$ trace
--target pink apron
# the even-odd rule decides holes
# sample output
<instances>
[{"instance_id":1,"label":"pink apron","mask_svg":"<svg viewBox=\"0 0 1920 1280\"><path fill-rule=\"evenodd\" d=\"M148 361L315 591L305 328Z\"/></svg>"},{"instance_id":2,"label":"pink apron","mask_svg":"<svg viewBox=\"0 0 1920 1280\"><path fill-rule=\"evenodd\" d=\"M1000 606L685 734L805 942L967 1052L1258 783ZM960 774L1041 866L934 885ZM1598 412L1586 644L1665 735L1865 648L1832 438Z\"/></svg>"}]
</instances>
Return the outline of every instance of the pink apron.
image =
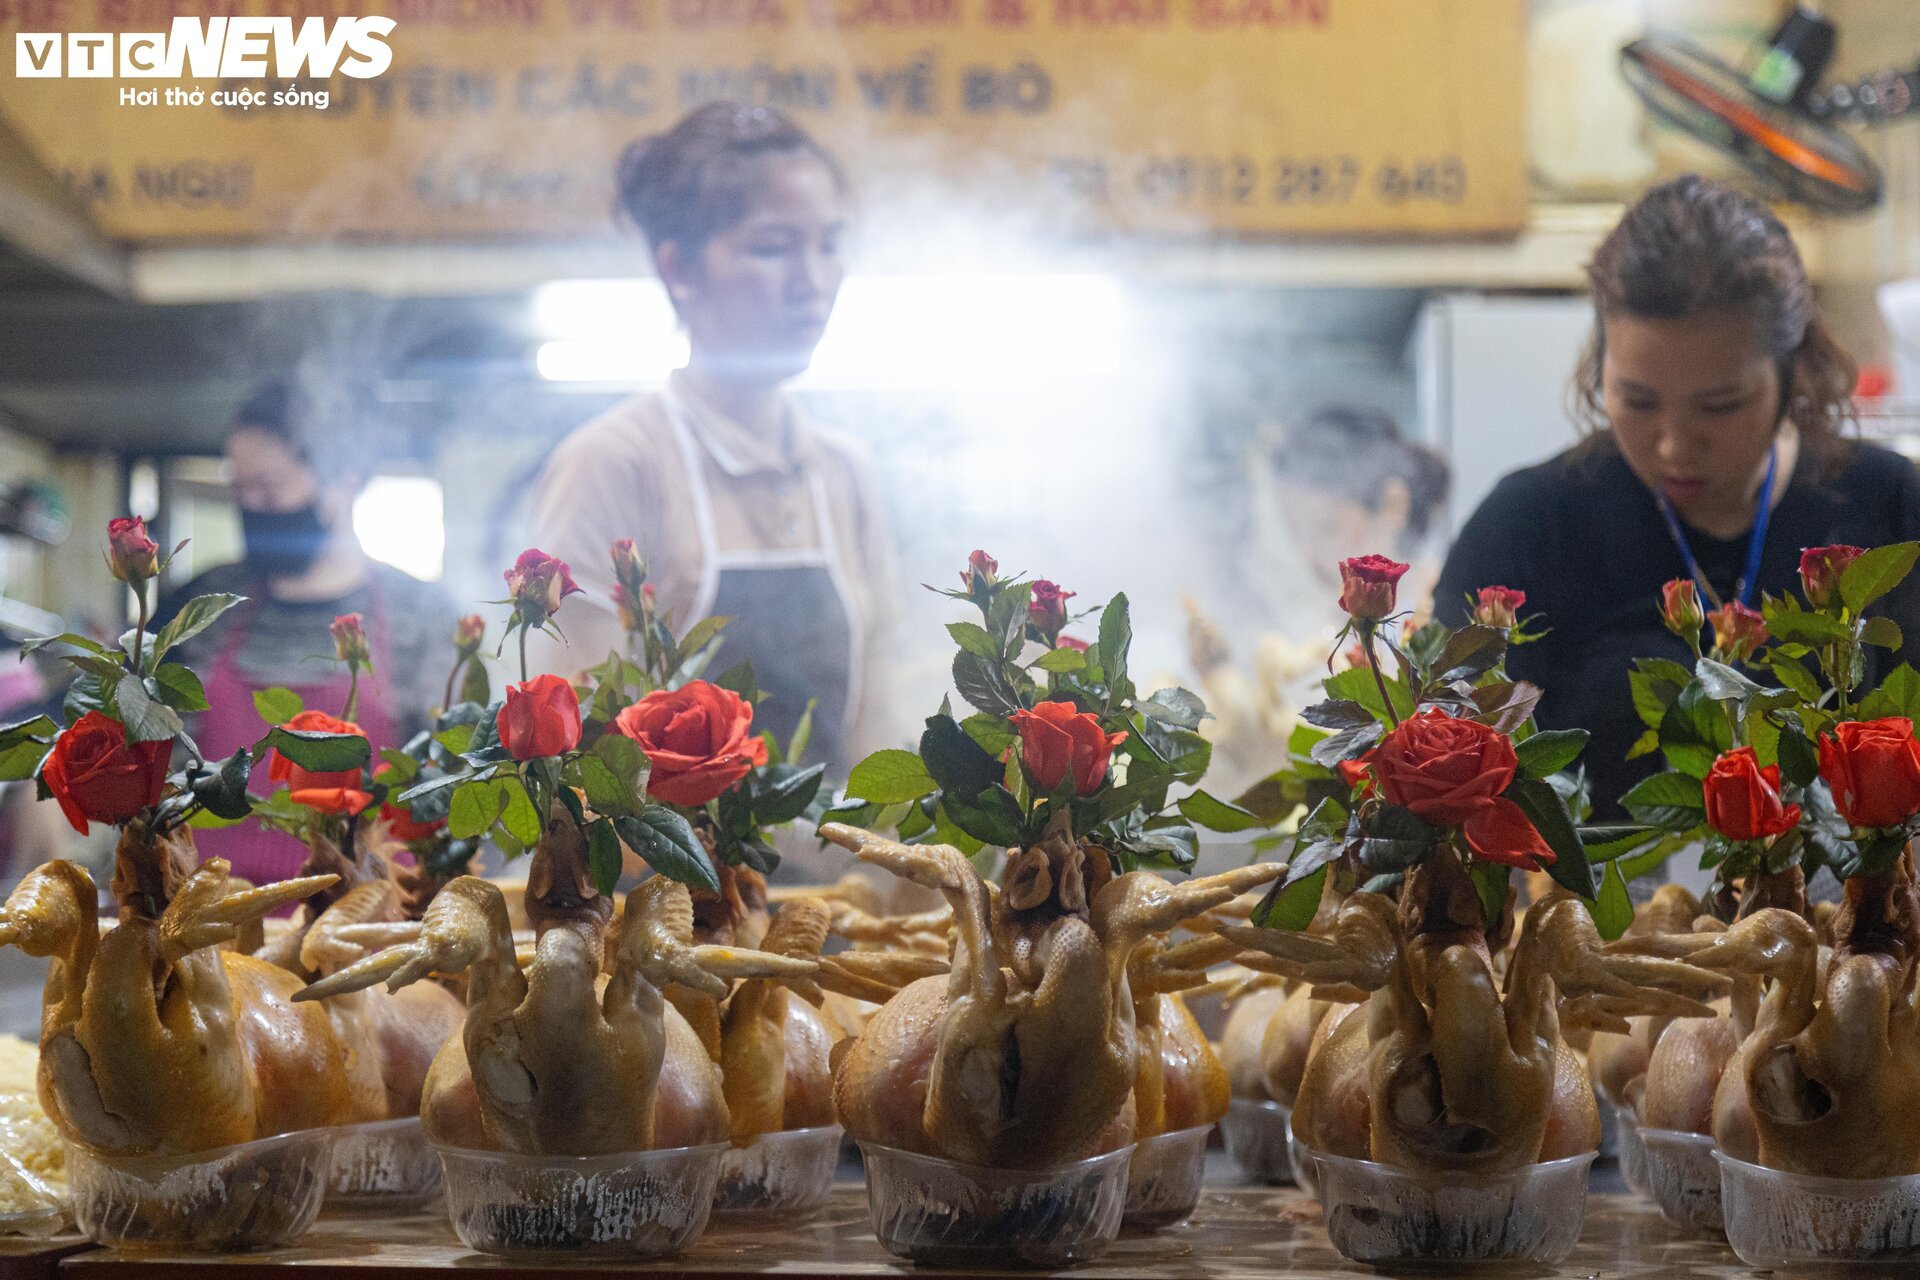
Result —
<instances>
[{"instance_id":1,"label":"pink apron","mask_svg":"<svg viewBox=\"0 0 1920 1280\"><path fill-rule=\"evenodd\" d=\"M239 669L238 656L260 605L250 601L229 621L204 685L210 708L199 716L191 732L208 761L218 761L258 740L269 727L253 705L253 693L264 687L247 678ZM202 858L227 858L234 873L258 885L294 876L307 855L304 844L283 832L263 830L250 820L229 828L195 831L195 841ZM375 669L362 677L356 722L367 734L375 752L396 742L385 677L390 670L384 604L377 582L370 589L371 602L366 626ZM339 715L351 684L343 668L323 681L285 686L300 696L307 709ZM270 791L266 758L251 778L250 791L263 795ZM332 644L323 629L315 638L314 652L322 653Z\"/></svg>"}]
</instances>

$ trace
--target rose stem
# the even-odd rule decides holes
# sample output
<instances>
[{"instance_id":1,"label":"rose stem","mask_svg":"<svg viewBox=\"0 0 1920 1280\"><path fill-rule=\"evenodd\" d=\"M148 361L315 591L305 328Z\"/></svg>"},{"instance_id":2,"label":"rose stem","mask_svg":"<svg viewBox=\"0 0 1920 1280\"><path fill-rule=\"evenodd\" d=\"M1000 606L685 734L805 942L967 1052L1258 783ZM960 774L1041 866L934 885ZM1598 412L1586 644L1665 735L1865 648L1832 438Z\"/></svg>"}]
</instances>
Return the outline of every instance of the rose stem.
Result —
<instances>
[{"instance_id":1,"label":"rose stem","mask_svg":"<svg viewBox=\"0 0 1920 1280\"><path fill-rule=\"evenodd\" d=\"M1397 728L1399 722L1378 661L1374 647L1375 621L1361 621L1360 628L1363 650L1377 687L1381 695L1386 712L1391 725Z\"/></svg>"}]
</instances>

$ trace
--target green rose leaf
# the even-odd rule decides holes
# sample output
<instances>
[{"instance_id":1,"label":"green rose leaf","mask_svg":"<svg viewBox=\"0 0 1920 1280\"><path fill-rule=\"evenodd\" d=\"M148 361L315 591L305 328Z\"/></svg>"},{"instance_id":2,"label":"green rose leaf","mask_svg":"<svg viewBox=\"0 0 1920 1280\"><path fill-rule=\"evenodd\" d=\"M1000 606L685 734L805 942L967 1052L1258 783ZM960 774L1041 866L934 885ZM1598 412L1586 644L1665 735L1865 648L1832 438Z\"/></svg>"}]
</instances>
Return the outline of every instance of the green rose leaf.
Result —
<instances>
[{"instance_id":1,"label":"green rose leaf","mask_svg":"<svg viewBox=\"0 0 1920 1280\"><path fill-rule=\"evenodd\" d=\"M871 754L853 767L845 784L848 797L882 804L890 804L916 800L933 793L939 788L919 754L901 749L888 749Z\"/></svg>"},{"instance_id":2,"label":"green rose leaf","mask_svg":"<svg viewBox=\"0 0 1920 1280\"><path fill-rule=\"evenodd\" d=\"M243 601L244 597L227 594L214 594L194 598L188 601L179 612L160 632L154 643L149 661L157 663L175 646L199 634L228 611Z\"/></svg>"},{"instance_id":3,"label":"green rose leaf","mask_svg":"<svg viewBox=\"0 0 1920 1280\"><path fill-rule=\"evenodd\" d=\"M364 768L372 758L369 740L362 735L291 730L275 726L253 747L253 758L256 762L271 748L296 765L311 772L345 772Z\"/></svg>"},{"instance_id":4,"label":"green rose leaf","mask_svg":"<svg viewBox=\"0 0 1920 1280\"><path fill-rule=\"evenodd\" d=\"M1668 831L1688 830L1705 821L1704 790L1700 780L1679 772L1665 772L1650 776L1634 786L1622 798L1621 804L1637 822L1656 826Z\"/></svg>"},{"instance_id":5,"label":"green rose leaf","mask_svg":"<svg viewBox=\"0 0 1920 1280\"><path fill-rule=\"evenodd\" d=\"M611 819L602 818L589 824L586 829L589 872L595 888L603 895L612 895L617 887L622 865L621 843Z\"/></svg>"},{"instance_id":6,"label":"green rose leaf","mask_svg":"<svg viewBox=\"0 0 1920 1280\"><path fill-rule=\"evenodd\" d=\"M1633 907L1618 862L1609 862L1604 870L1601 889L1591 912L1596 929L1604 940L1611 941L1621 937L1634 919Z\"/></svg>"},{"instance_id":7,"label":"green rose leaf","mask_svg":"<svg viewBox=\"0 0 1920 1280\"><path fill-rule=\"evenodd\" d=\"M1590 736L1585 729L1541 730L1516 745L1519 769L1528 778L1543 779L1570 766L1584 748Z\"/></svg>"},{"instance_id":8,"label":"green rose leaf","mask_svg":"<svg viewBox=\"0 0 1920 1280\"><path fill-rule=\"evenodd\" d=\"M665 806L652 805L636 817L620 817L613 820L621 839L657 872L693 887L719 893L719 882L710 858L684 817Z\"/></svg>"},{"instance_id":9,"label":"green rose leaf","mask_svg":"<svg viewBox=\"0 0 1920 1280\"><path fill-rule=\"evenodd\" d=\"M1266 826L1260 816L1239 806L1215 797L1204 791L1196 791L1180 801L1178 807L1181 814L1202 827L1222 833L1235 833Z\"/></svg>"},{"instance_id":10,"label":"green rose leaf","mask_svg":"<svg viewBox=\"0 0 1920 1280\"><path fill-rule=\"evenodd\" d=\"M1920 542L1903 542L1869 549L1854 559L1841 574L1839 585L1840 596L1846 606L1856 614L1861 613L1900 584L1911 571L1920 555Z\"/></svg>"},{"instance_id":11,"label":"green rose leaf","mask_svg":"<svg viewBox=\"0 0 1920 1280\"><path fill-rule=\"evenodd\" d=\"M304 703L298 694L287 688L277 686L255 691L252 696L254 706L263 721L269 725L283 725L305 710Z\"/></svg>"},{"instance_id":12,"label":"green rose leaf","mask_svg":"<svg viewBox=\"0 0 1920 1280\"><path fill-rule=\"evenodd\" d=\"M1252 912L1252 922L1259 926L1282 931L1297 932L1305 929L1312 921L1318 909L1329 867L1324 865L1300 879L1275 883Z\"/></svg>"}]
</instances>

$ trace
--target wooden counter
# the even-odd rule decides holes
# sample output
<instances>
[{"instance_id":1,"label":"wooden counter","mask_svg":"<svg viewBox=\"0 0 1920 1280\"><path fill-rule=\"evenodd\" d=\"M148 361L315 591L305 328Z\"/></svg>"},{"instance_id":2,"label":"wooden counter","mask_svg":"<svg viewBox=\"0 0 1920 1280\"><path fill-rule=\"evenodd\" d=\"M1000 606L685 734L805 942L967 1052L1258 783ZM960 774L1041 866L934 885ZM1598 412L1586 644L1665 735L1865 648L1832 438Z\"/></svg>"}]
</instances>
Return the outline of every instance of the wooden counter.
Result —
<instances>
[{"instance_id":1,"label":"wooden counter","mask_svg":"<svg viewBox=\"0 0 1920 1280\"><path fill-rule=\"evenodd\" d=\"M294 1246L257 1254L210 1258L84 1251L58 1262L61 1280L372 1280L378 1277L413 1277L427 1269L456 1267L529 1280L557 1274L559 1266L505 1261L471 1253L458 1242L438 1204L406 1218L329 1217ZM1294 1189L1210 1188L1190 1225L1160 1234L1121 1238L1098 1262L1072 1270L1077 1280L1255 1280L1379 1275L1338 1257L1326 1239L1315 1202ZM633 1274L727 1280L767 1277L987 1275L910 1266L886 1255L872 1236L863 1189L841 1185L823 1210L787 1219L716 1217L699 1243L675 1259L658 1263L565 1265L569 1277ZM1521 1274L1601 1280L1636 1280L1653 1277L1742 1278L1762 1274L1743 1267L1722 1242L1690 1237L1665 1224L1650 1204L1632 1195L1590 1195L1581 1244L1558 1270L1526 1269ZM5 1280L30 1274L0 1270Z\"/></svg>"}]
</instances>

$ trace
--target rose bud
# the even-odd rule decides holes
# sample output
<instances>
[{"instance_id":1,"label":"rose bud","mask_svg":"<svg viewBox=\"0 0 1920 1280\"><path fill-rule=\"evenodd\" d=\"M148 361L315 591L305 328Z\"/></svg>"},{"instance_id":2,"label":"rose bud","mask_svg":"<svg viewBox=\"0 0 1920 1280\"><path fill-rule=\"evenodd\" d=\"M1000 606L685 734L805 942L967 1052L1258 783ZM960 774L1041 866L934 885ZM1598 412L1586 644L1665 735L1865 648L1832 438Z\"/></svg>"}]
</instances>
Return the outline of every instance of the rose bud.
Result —
<instances>
[{"instance_id":1,"label":"rose bud","mask_svg":"<svg viewBox=\"0 0 1920 1280\"><path fill-rule=\"evenodd\" d=\"M1696 641L1705 622L1705 614L1696 583L1690 578L1677 578L1667 582L1662 588L1661 614L1663 622L1669 631L1685 640Z\"/></svg>"},{"instance_id":2,"label":"rose bud","mask_svg":"<svg viewBox=\"0 0 1920 1280\"><path fill-rule=\"evenodd\" d=\"M1385 619L1395 611L1398 581L1409 570L1409 565L1375 554L1343 560L1339 565L1342 583L1339 606L1356 621L1371 623Z\"/></svg>"},{"instance_id":3,"label":"rose bud","mask_svg":"<svg viewBox=\"0 0 1920 1280\"><path fill-rule=\"evenodd\" d=\"M581 717L577 694L571 683L558 675L544 674L518 684L507 685L504 704L496 718L496 728L502 745L516 761L563 755L578 745L581 735Z\"/></svg>"},{"instance_id":4,"label":"rose bud","mask_svg":"<svg viewBox=\"0 0 1920 1280\"><path fill-rule=\"evenodd\" d=\"M648 566L638 552L635 541L629 537L612 542L610 553L614 582L636 592L648 576Z\"/></svg>"},{"instance_id":5,"label":"rose bud","mask_svg":"<svg viewBox=\"0 0 1920 1280\"><path fill-rule=\"evenodd\" d=\"M1371 794L1373 788L1371 770L1371 752L1358 757L1340 760L1335 765L1335 772L1340 781L1350 792L1357 787L1365 786L1367 794Z\"/></svg>"},{"instance_id":6,"label":"rose bud","mask_svg":"<svg viewBox=\"0 0 1920 1280\"><path fill-rule=\"evenodd\" d=\"M353 668L371 667L370 647L364 629L362 615L357 612L335 617L328 629L335 645L336 656Z\"/></svg>"},{"instance_id":7,"label":"rose bud","mask_svg":"<svg viewBox=\"0 0 1920 1280\"><path fill-rule=\"evenodd\" d=\"M1370 754L1373 776L1384 798L1439 828L1460 828L1472 852L1481 859L1527 868L1554 862L1555 855L1520 806L1503 795L1517 771L1517 757L1511 740L1488 725L1430 709L1401 721Z\"/></svg>"},{"instance_id":8,"label":"rose bud","mask_svg":"<svg viewBox=\"0 0 1920 1280\"><path fill-rule=\"evenodd\" d=\"M963 586L972 593L978 594L997 583L998 562L983 550L975 550L970 555L967 568L961 574Z\"/></svg>"},{"instance_id":9,"label":"rose bud","mask_svg":"<svg viewBox=\"0 0 1920 1280\"><path fill-rule=\"evenodd\" d=\"M1076 593L1061 590L1054 582L1042 579L1033 582L1028 610L1028 621L1034 632L1050 646L1055 645L1059 634L1068 621L1067 603Z\"/></svg>"},{"instance_id":10,"label":"rose bud","mask_svg":"<svg viewBox=\"0 0 1920 1280\"><path fill-rule=\"evenodd\" d=\"M448 819L444 818L424 822L415 820L409 807L386 802L381 805L380 815L391 837L399 842L410 845L434 837L447 826Z\"/></svg>"},{"instance_id":11,"label":"rose bud","mask_svg":"<svg viewBox=\"0 0 1920 1280\"><path fill-rule=\"evenodd\" d=\"M142 517L123 517L109 520L107 562L113 577L136 587L159 574L158 546L148 535Z\"/></svg>"},{"instance_id":12,"label":"rose bud","mask_svg":"<svg viewBox=\"0 0 1920 1280\"><path fill-rule=\"evenodd\" d=\"M1708 615L1714 631L1714 647L1730 662L1744 662L1769 638L1761 613L1737 601L1731 601Z\"/></svg>"},{"instance_id":13,"label":"rose bud","mask_svg":"<svg viewBox=\"0 0 1920 1280\"><path fill-rule=\"evenodd\" d=\"M1037 794L1052 795L1071 777L1074 795L1088 796L1098 789L1107 776L1113 749L1127 740L1127 732L1106 733L1094 713L1077 711L1072 704L1061 701L1041 702L1031 710L1016 710L1010 718L1020 734L1022 763Z\"/></svg>"},{"instance_id":14,"label":"rose bud","mask_svg":"<svg viewBox=\"0 0 1920 1280\"><path fill-rule=\"evenodd\" d=\"M667 804L696 808L720 796L755 768L767 763L766 742L752 733L753 707L736 693L703 680L693 680L676 690L654 690L617 715L611 729L635 741L649 759L648 796Z\"/></svg>"},{"instance_id":15,"label":"rose bud","mask_svg":"<svg viewBox=\"0 0 1920 1280\"><path fill-rule=\"evenodd\" d=\"M1816 609L1828 609L1838 598L1839 579L1847 566L1864 553L1865 548L1841 544L1803 549L1799 569L1803 590L1809 605Z\"/></svg>"},{"instance_id":16,"label":"rose bud","mask_svg":"<svg viewBox=\"0 0 1920 1280\"><path fill-rule=\"evenodd\" d=\"M85 836L90 822L123 823L161 801L172 752L172 739L129 743L123 724L100 712L88 712L59 735L41 771L41 779L74 829Z\"/></svg>"},{"instance_id":17,"label":"rose bud","mask_svg":"<svg viewBox=\"0 0 1920 1280\"><path fill-rule=\"evenodd\" d=\"M459 655L464 658L472 656L479 651L484 641L486 626L484 619L479 614L469 614L459 619L454 636L454 644Z\"/></svg>"},{"instance_id":18,"label":"rose bud","mask_svg":"<svg viewBox=\"0 0 1920 1280\"><path fill-rule=\"evenodd\" d=\"M582 591L571 576L569 567L562 561L536 549L529 549L521 554L514 566L504 574L517 621L528 627L540 627L557 611L565 597Z\"/></svg>"},{"instance_id":19,"label":"rose bud","mask_svg":"<svg viewBox=\"0 0 1920 1280\"><path fill-rule=\"evenodd\" d=\"M616 583L611 592L611 597L615 605L618 618L623 631L630 633L640 631L644 625L643 619L633 606L631 597L625 585Z\"/></svg>"},{"instance_id":20,"label":"rose bud","mask_svg":"<svg viewBox=\"0 0 1920 1280\"><path fill-rule=\"evenodd\" d=\"M316 772L305 769L275 750L269 756L269 780L274 783L285 783L291 791L358 788L362 776L360 769ZM317 710L305 710L296 715L282 726L287 730L345 735L366 736L363 729L356 724Z\"/></svg>"},{"instance_id":21,"label":"rose bud","mask_svg":"<svg viewBox=\"0 0 1920 1280\"><path fill-rule=\"evenodd\" d=\"M1780 769L1776 764L1761 768L1752 747L1742 747L1719 755L1703 782L1706 817L1714 829L1729 840L1752 841L1780 835L1796 827L1803 811L1799 805L1783 805L1780 793Z\"/></svg>"},{"instance_id":22,"label":"rose bud","mask_svg":"<svg viewBox=\"0 0 1920 1280\"><path fill-rule=\"evenodd\" d=\"M1871 721L1838 723L1831 734L1822 736L1819 743L1819 773L1831 789L1836 809L1851 827L1895 828L1920 811L1920 744L1915 741L1912 721L1905 717L1890 717Z\"/></svg>"},{"instance_id":23,"label":"rose bud","mask_svg":"<svg viewBox=\"0 0 1920 1280\"><path fill-rule=\"evenodd\" d=\"M1527 598L1524 591L1496 585L1481 588L1478 593L1473 618L1475 622L1485 626L1509 629L1518 624L1518 610L1524 606Z\"/></svg>"}]
</instances>

